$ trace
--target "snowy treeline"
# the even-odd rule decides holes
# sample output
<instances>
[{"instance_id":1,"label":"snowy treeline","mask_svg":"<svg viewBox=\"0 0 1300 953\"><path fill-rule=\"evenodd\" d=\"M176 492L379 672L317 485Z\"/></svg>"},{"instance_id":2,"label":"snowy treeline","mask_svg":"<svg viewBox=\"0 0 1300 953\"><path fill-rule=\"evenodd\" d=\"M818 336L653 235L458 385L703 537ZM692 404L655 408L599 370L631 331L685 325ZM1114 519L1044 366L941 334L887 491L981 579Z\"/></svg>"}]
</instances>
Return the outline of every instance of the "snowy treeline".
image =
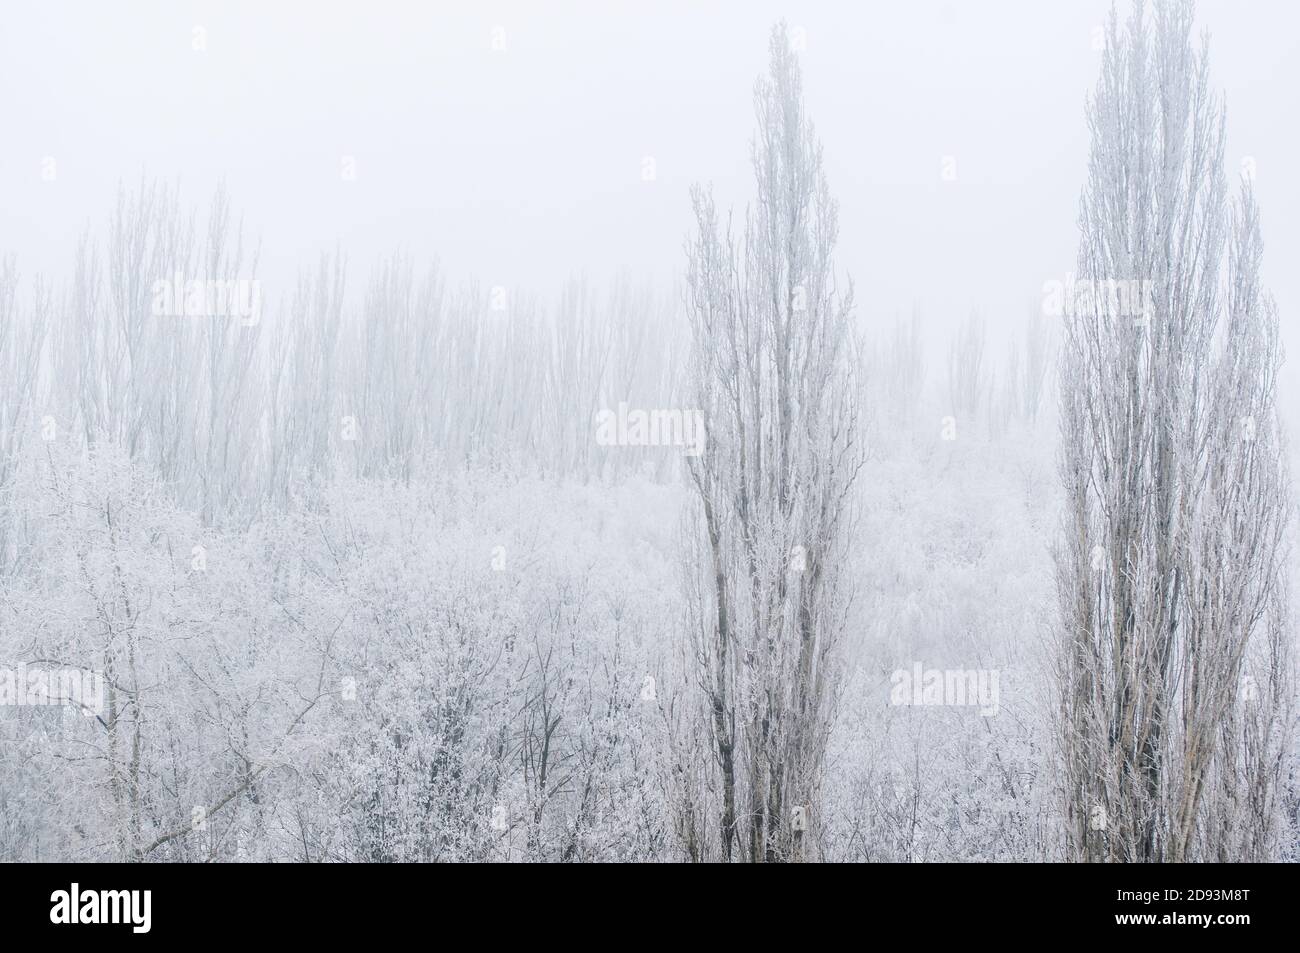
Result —
<instances>
[{"instance_id":1,"label":"snowy treeline","mask_svg":"<svg viewBox=\"0 0 1300 953\"><path fill-rule=\"evenodd\" d=\"M561 861L1296 860L1300 814L1286 546L1295 537L1275 387L1281 359L1275 310L1260 282L1261 226L1250 188L1230 195L1222 154L1223 121L1185 3L1165 2L1112 25L1089 118L1094 147L1080 213L1080 281L1151 283L1152 295L1087 294L1064 314L1036 306L1001 337L973 314L937 345L922 316L877 315L855 304L847 264L836 259L837 207L784 28L773 30L768 70L755 85L754 196L734 213L697 187L678 288L570 280L553 299L456 281L398 255L360 276L341 251L312 266L286 294L263 294L251 245L222 191L200 216L172 188L147 180L121 193L104 229L85 236L65 287L22 276L17 258L0 259L0 676L0 860ZM29 671L72 673L98 688L39 705L19 677ZM702 448L678 439L696 414L705 422ZM619 417L613 440L597 435L606 411Z\"/></svg>"}]
</instances>

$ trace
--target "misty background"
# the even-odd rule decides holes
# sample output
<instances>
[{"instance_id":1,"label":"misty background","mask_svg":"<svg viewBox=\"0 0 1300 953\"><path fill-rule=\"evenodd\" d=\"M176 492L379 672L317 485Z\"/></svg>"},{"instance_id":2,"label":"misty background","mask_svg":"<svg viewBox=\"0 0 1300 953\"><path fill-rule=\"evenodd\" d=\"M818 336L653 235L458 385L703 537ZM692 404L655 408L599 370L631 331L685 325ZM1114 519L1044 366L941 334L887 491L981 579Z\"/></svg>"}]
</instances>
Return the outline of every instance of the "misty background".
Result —
<instances>
[{"instance_id":1,"label":"misty background","mask_svg":"<svg viewBox=\"0 0 1300 953\"><path fill-rule=\"evenodd\" d=\"M133 188L143 174L181 185L183 200L202 208L223 179L249 239L262 241L261 275L270 315L320 253L341 249L358 276L399 248L419 263L439 259L452 282L471 278L552 299L566 278L582 274L602 285L622 272L668 287L681 272L692 181L713 182L720 205L742 208L750 193L751 79L763 70L767 30L782 16L799 35L808 109L824 145L827 174L842 214L838 267L858 283L858 312L866 326L919 310L928 336L979 311L993 331L1018 326L1041 299L1043 283L1074 271L1078 198L1086 170L1087 138L1083 107L1100 65L1097 37L1111 4L924 1L904 4L780 3L167 3L23 5L8 12L0 38L0 101L7 131L0 144L0 249L18 252L21 273L66 274L76 239L108 213L119 182ZM1213 83L1227 98L1230 173L1253 156L1266 245L1264 278L1278 300L1288 351L1300 349L1300 290L1291 263L1300 251L1300 180L1295 174L1299 15L1290 4L1207 1L1198 6L1199 23L1212 33ZM46 156L58 163L55 181L40 177ZM345 156L354 159L355 180L340 175ZM941 177L948 156L955 158L956 180ZM642 178L646 158L653 159L654 179Z\"/></svg>"}]
</instances>

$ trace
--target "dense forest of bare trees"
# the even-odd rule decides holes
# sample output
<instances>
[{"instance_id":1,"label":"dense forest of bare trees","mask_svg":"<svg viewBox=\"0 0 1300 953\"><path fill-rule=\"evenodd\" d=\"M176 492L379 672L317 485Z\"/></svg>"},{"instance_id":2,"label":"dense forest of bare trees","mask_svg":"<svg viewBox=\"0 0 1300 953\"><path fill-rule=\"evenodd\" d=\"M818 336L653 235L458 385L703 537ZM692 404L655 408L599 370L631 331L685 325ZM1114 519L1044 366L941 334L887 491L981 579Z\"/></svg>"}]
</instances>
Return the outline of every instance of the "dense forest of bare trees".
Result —
<instances>
[{"instance_id":1,"label":"dense forest of bare trees","mask_svg":"<svg viewBox=\"0 0 1300 953\"><path fill-rule=\"evenodd\" d=\"M1225 116L1186 2L1167 0L1111 20L1087 119L1093 142L1079 215L1078 294L1064 311L1045 303L1000 336L978 312L958 316L950 331L855 304L850 264L837 260L838 208L785 24L772 30L767 68L753 88L752 193L733 211L696 186L678 287L571 279L552 298L464 281L399 254L363 269L340 249L303 270L293 289L264 293L259 255L223 189L200 214L172 187L146 178L121 190L104 228L86 232L63 284L23 274L20 256L0 260L0 860L171 861L1296 861L1300 838L1289 548L1294 539L1277 309L1260 280L1264 229L1250 182L1231 189L1224 158Z\"/></svg>"}]
</instances>

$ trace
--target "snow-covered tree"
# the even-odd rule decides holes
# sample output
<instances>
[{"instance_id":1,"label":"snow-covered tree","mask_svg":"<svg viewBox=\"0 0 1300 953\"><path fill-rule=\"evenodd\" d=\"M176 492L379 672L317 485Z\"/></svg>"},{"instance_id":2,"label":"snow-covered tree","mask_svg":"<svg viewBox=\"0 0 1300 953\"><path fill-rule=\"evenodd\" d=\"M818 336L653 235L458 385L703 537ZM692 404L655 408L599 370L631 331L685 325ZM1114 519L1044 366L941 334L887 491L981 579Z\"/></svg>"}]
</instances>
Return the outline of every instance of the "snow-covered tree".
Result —
<instances>
[{"instance_id":1,"label":"snow-covered tree","mask_svg":"<svg viewBox=\"0 0 1300 953\"><path fill-rule=\"evenodd\" d=\"M1062 632L1060 667L1065 786L1070 855L1085 860L1170 861L1206 859L1249 814L1253 832L1241 856L1264 857L1272 851L1272 794L1284 726L1279 704L1289 698L1280 561L1289 505L1274 395L1280 356L1275 309L1259 283L1260 231L1250 182L1230 202L1224 173L1224 109L1210 89L1206 45L1192 45L1192 3L1166 0L1149 11L1139 2L1123 29L1112 12L1100 81L1087 111L1093 146L1080 213L1079 280L1084 291L1067 323L1061 382L1061 472L1067 495L1066 530L1057 560ZM1251 808L1235 792L1249 789Z\"/></svg>"},{"instance_id":2,"label":"snow-covered tree","mask_svg":"<svg viewBox=\"0 0 1300 953\"><path fill-rule=\"evenodd\" d=\"M754 98L758 127L751 153L758 194L738 240L720 219L711 194L697 187L693 194L697 231L688 246L689 309L694 351L694 396L706 418L707 443L703 455L688 462L697 497L702 550L695 573L689 624L718 771L716 840L708 853L729 860L795 860L817 855L822 764L837 689L844 620L843 551L851 518L851 489L863 460L859 429L851 289L838 287L832 260L838 229L837 209L823 174L821 149L804 109L801 71L782 24L771 33L769 72L756 83Z\"/></svg>"}]
</instances>

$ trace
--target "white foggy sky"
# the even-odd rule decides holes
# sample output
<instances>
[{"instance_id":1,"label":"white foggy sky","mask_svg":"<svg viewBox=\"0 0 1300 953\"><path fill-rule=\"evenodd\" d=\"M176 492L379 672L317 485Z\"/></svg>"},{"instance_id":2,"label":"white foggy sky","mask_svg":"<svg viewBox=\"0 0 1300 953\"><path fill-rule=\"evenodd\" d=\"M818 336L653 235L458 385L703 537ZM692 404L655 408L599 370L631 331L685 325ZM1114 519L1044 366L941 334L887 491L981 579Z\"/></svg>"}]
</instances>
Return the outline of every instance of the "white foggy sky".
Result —
<instances>
[{"instance_id":1,"label":"white foggy sky","mask_svg":"<svg viewBox=\"0 0 1300 953\"><path fill-rule=\"evenodd\" d=\"M804 65L807 102L824 144L831 187L841 202L840 270L854 275L863 316L889 319L918 305L930 326L945 326L976 308L993 323L1020 322L1046 281L1073 269L1077 239L1076 216L1088 148L1082 108L1099 69L1091 32L1104 21L1109 2L780 2L240 3L41 3L10 6L0 38L0 251L17 251L22 272L64 273L84 226L103 227L119 179L134 184L142 171L181 184L184 199L203 208L222 177L250 236L262 238L262 274L272 301L319 252L342 245L355 289L376 259L400 248L423 262L440 256L449 279L518 286L551 301L566 276L582 273L602 284L620 270L666 282L681 272L691 181L713 181L721 203L741 205L750 193L751 84L765 66L768 30L780 17L806 32ZM1198 20L1212 32L1213 83L1227 95L1231 172L1245 154L1256 157L1266 245L1265 269L1296 353L1300 290L1291 266L1300 248L1295 121L1300 75L1295 4L1201 0ZM343 183L338 171L342 155L356 156L358 181ZM944 155L957 157L958 182L940 181ZM58 162L56 182L40 180L45 155ZM657 181L641 181L642 157L655 158ZM207 52L192 50L192 30L206 27ZM504 28L508 50L490 49L495 26Z\"/></svg>"}]
</instances>

